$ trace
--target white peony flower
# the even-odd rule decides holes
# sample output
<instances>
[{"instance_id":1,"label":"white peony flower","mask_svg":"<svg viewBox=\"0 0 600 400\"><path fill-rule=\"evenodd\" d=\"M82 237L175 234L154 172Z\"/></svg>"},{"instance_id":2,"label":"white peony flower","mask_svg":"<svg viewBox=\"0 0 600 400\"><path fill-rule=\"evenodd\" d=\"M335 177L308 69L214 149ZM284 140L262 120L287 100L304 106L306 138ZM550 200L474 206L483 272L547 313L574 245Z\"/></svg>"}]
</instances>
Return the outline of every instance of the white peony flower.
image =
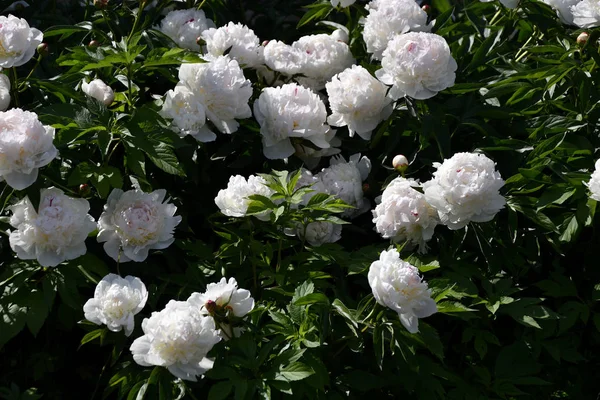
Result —
<instances>
[{"instance_id":1,"label":"white peony flower","mask_svg":"<svg viewBox=\"0 0 600 400\"><path fill-rule=\"evenodd\" d=\"M213 318L202 314L199 308L186 301L177 301L171 300L162 311L152 313L151 317L143 320L142 327L144 334L133 342L130 348L135 362L142 366L160 366L165 367L175 376L184 380L197 381L197 376L201 375L212 368L213 361L206 358L207 354L221 339Z\"/></svg>"},{"instance_id":2,"label":"white peony flower","mask_svg":"<svg viewBox=\"0 0 600 400\"><path fill-rule=\"evenodd\" d=\"M324 34L302 36L298 41L292 43L292 47L301 52L306 54L305 63L299 72L306 77L297 77L297 81L315 90L319 90L325 87L325 83L329 81L334 75L352 66L356 61L351 54L349 46L345 43L337 40L330 35Z\"/></svg>"},{"instance_id":3,"label":"white peony flower","mask_svg":"<svg viewBox=\"0 0 600 400\"><path fill-rule=\"evenodd\" d=\"M348 126L349 134L352 138L355 132L363 139L370 140L372 132L380 122L388 118L393 111L392 100L386 96L387 87L375 78L362 66L354 66L334 76L332 80L326 84L326 88L332 113L326 120L331 126Z\"/></svg>"},{"instance_id":4,"label":"white peony flower","mask_svg":"<svg viewBox=\"0 0 600 400\"><path fill-rule=\"evenodd\" d=\"M99 231L97 239L100 243L104 242L104 249L109 256L119 262L126 262L131 261L142 262L147 258L150 249L165 249L174 242L173 233L174 229L181 221L181 216L174 216L177 207L165 200L166 192L163 188L149 193L145 193L139 190L131 190L124 192L119 189L113 189L107 200L103 212L98 221L98 227Z\"/></svg>"},{"instance_id":5,"label":"white peony flower","mask_svg":"<svg viewBox=\"0 0 600 400\"><path fill-rule=\"evenodd\" d=\"M431 297L431 291L420 276L417 268L401 259L396 249L382 252L379 260L372 263L368 273L368 280L375 298L379 304L390 308L398 313L401 322L410 333L418 333L418 319L427 317L437 312L436 302Z\"/></svg>"},{"instance_id":6,"label":"white peony flower","mask_svg":"<svg viewBox=\"0 0 600 400\"><path fill-rule=\"evenodd\" d=\"M352 5L357 1L355 0L330 0L333 7L338 7L338 5L343 8L344 8L348 7Z\"/></svg>"},{"instance_id":7,"label":"white peony flower","mask_svg":"<svg viewBox=\"0 0 600 400\"><path fill-rule=\"evenodd\" d=\"M262 177L253 175L249 176L247 181L242 175L230 176L227 188L219 191L215 199L215 203L223 214L232 217L245 217L250 201L248 197L252 195L261 195L266 197L270 197L274 193L273 190L266 186L266 182ZM256 215L256 217L262 220L269 220L269 212Z\"/></svg>"},{"instance_id":8,"label":"white peony flower","mask_svg":"<svg viewBox=\"0 0 600 400\"><path fill-rule=\"evenodd\" d=\"M53 144L54 134L54 128L42 125L35 113L26 111L16 108L0 113L0 182L3 178L12 189L21 190L27 188L37 180L39 168L49 164L59 153Z\"/></svg>"},{"instance_id":9,"label":"white peony flower","mask_svg":"<svg viewBox=\"0 0 600 400\"><path fill-rule=\"evenodd\" d=\"M561 21L562 22L569 25L573 25L573 15L571 10L572 6L576 5L581 0L542 0L542 1L555 9Z\"/></svg>"},{"instance_id":10,"label":"white peony flower","mask_svg":"<svg viewBox=\"0 0 600 400\"><path fill-rule=\"evenodd\" d=\"M285 75L291 76L302 72L302 70L307 62L307 54L296 48L276 40L271 40L264 48L264 61L267 66L273 70L281 73Z\"/></svg>"},{"instance_id":11,"label":"white peony flower","mask_svg":"<svg viewBox=\"0 0 600 400\"><path fill-rule=\"evenodd\" d=\"M220 132L228 134L237 131L239 124L236 120L252 117L252 113L248 103L252 93L251 82L245 78L242 70L236 61L230 59L226 56L220 56L206 63L184 64L180 67L179 76L180 81L188 87L205 107L206 118L210 120Z\"/></svg>"},{"instance_id":12,"label":"white peony flower","mask_svg":"<svg viewBox=\"0 0 600 400\"><path fill-rule=\"evenodd\" d=\"M505 206L506 202L503 196L499 194L499 189L505 184L500 175L496 170L494 162L483 154L469 153L458 153L441 163L433 163L437 169L433 179L423 184L424 193L427 202L437 209L441 222L452 230L461 229L470 222L486 222L492 220L497 212Z\"/></svg>"},{"instance_id":13,"label":"white peony flower","mask_svg":"<svg viewBox=\"0 0 600 400\"><path fill-rule=\"evenodd\" d=\"M337 241L341 238L342 225L326 221L316 221L308 223L306 226L299 226L296 231L297 236L301 239L305 239L311 246L319 246L326 243L333 243Z\"/></svg>"},{"instance_id":14,"label":"white peony flower","mask_svg":"<svg viewBox=\"0 0 600 400\"><path fill-rule=\"evenodd\" d=\"M344 43L348 44L350 40L349 35L347 28L343 27L344 28L339 28L332 32L331 36L334 40L343 42Z\"/></svg>"},{"instance_id":15,"label":"white peony flower","mask_svg":"<svg viewBox=\"0 0 600 400\"><path fill-rule=\"evenodd\" d=\"M600 2L597 0L583 0L571 7L571 11L573 16L573 23L581 28L592 28L600 26Z\"/></svg>"},{"instance_id":16,"label":"white peony flower","mask_svg":"<svg viewBox=\"0 0 600 400\"><path fill-rule=\"evenodd\" d=\"M373 221L376 226L376 231L384 238L399 242L406 241L419 247L419 251L423 252L427 249L426 242L432 238L435 228L438 223L437 211L427 203L425 196L413 188L420 186L415 181L399 177L388 184L379 200L379 204L373 211Z\"/></svg>"},{"instance_id":17,"label":"white peony flower","mask_svg":"<svg viewBox=\"0 0 600 400\"><path fill-rule=\"evenodd\" d=\"M429 32L434 23L427 24L428 14L413 0L372 0L365 8L368 12L368 16L360 21L364 24L363 33L363 38L367 48L367 52L372 53L374 59L381 60L384 50L387 48L389 41L393 39L396 35L403 34L409 31L416 32Z\"/></svg>"},{"instance_id":18,"label":"white peony flower","mask_svg":"<svg viewBox=\"0 0 600 400\"><path fill-rule=\"evenodd\" d=\"M37 46L43 41L43 33L35 28L31 28L26 20L12 15L0 16L0 67L4 68L8 68L20 66L28 62L34 56Z\"/></svg>"},{"instance_id":19,"label":"white peony flower","mask_svg":"<svg viewBox=\"0 0 600 400\"><path fill-rule=\"evenodd\" d=\"M105 276L97 285L94 293L94 297L88 300L83 307L86 319L98 325L105 324L110 331L119 332L124 328L126 336L130 336L134 328L134 315L138 314L144 307L148 298L148 293L144 284L138 277L128 276L124 278L112 273Z\"/></svg>"},{"instance_id":20,"label":"white peony flower","mask_svg":"<svg viewBox=\"0 0 600 400\"><path fill-rule=\"evenodd\" d=\"M323 184L327 193L337 197L355 208L345 211L340 215L348 217L355 217L367 211L369 207L369 201L364 197L362 182L367 178L371 168L371 162L365 155L361 158L360 154L355 154L350 157L348 162L341 156L333 157L330 161L330 167L323 169L317 176Z\"/></svg>"},{"instance_id":21,"label":"white peony flower","mask_svg":"<svg viewBox=\"0 0 600 400\"><path fill-rule=\"evenodd\" d=\"M0 111L4 111L8 109L11 101L10 91L11 87L10 79L7 75L0 73Z\"/></svg>"},{"instance_id":22,"label":"white peony flower","mask_svg":"<svg viewBox=\"0 0 600 400\"><path fill-rule=\"evenodd\" d=\"M516 8L517 7L520 0L499 0L502 5L507 8L512 9ZM486 2L490 2L494 0L481 0L479 1Z\"/></svg>"},{"instance_id":23,"label":"white peony flower","mask_svg":"<svg viewBox=\"0 0 600 400\"><path fill-rule=\"evenodd\" d=\"M315 146L326 149L331 147L330 142L333 138L330 128L326 123L327 114L324 103L315 92L293 83L274 88L265 88L258 99L254 104L254 114L261 127L261 131L263 146L263 152L268 159L281 159L289 157L296 151L290 138L300 138L308 140Z\"/></svg>"},{"instance_id":24,"label":"white peony flower","mask_svg":"<svg viewBox=\"0 0 600 400\"><path fill-rule=\"evenodd\" d=\"M27 260L36 259L43 267L53 267L65 261L75 259L85 254L87 249L85 243L87 236L96 229L95 221L88 213L90 208L88 200L68 197L59 189L53 187L41 190L40 203L37 212L27 196L16 204L10 207L13 213L9 222L16 230L12 231L9 238L10 246L20 259Z\"/></svg>"},{"instance_id":25,"label":"white peony flower","mask_svg":"<svg viewBox=\"0 0 600 400\"><path fill-rule=\"evenodd\" d=\"M242 24L230 22L228 24L217 29L213 28L205 30L202 34L202 38L206 43L208 53L215 57L222 56L229 49L228 56L235 60L241 65L245 67L253 68L263 64L263 49L260 44L259 38L255 35L254 31Z\"/></svg>"},{"instance_id":26,"label":"white peony flower","mask_svg":"<svg viewBox=\"0 0 600 400\"><path fill-rule=\"evenodd\" d=\"M173 40L180 47L195 51L200 51L201 49L197 42L198 39L205 30L215 27L214 22L210 19L206 18L204 11L193 9L172 11L168 13L161 23L159 30Z\"/></svg>"},{"instance_id":27,"label":"white peony flower","mask_svg":"<svg viewBox=\"0 0 600 400\"><path fill-rule=\"evenodd\" d=\"M436 34L419 32L400 35L391 40L383 54L382 69L376 71L377 78L387 85L392 85L388 95L395 100L404 96L408 96L418 99L427 99L435 96L438 92L454 85L457 65L444 38Z\"/></svg>"},{"instance_id":28,"label":"white peony flower","mask_svg":"<svg viewBox=\"0 0 600 400\"><path fill-rule=\"evenodd\" d=\"M200 97L191 91L187 85L180 83L174 89L167 92L160 114L163 118L172 119L173 124L172 129L181 136L190 135L200 142L208 142L216 140L216 136L206 125L206 117L205 108Z\"/></svg>"},{"instance_id":29,"label":"white peony flower","mask_svg":"<svg viewBox=\"0 0 600 400\"><path fill-rule=\"evenodd\" d=\"M114 100L115 94L111 87L105 84L101 79L95 79L89 83L83 81L81 88L84 93L89 96L108 106L111 105Z\"/></svg>"},{"instance_id":30,"label":"white peony flower","mask_svg":"<svg viewBox=\"0 0 600 400\"><path fill-rule=\"evenodd\" d=\"M595 164L595 169L591 176L590 180L586 183L585 183L588 187L590 191L590 198L600 202L600 160L597 160Z\"/></svg>"}]
</instances>

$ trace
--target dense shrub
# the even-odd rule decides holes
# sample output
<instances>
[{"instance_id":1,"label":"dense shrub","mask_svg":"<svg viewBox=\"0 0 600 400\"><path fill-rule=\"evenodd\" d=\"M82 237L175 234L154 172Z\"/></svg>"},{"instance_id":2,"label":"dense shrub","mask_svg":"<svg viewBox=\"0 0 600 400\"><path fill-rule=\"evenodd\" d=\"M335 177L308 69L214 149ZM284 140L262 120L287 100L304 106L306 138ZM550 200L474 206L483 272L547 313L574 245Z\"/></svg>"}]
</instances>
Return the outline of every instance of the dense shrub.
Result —
<instances>
[{"instance_id":1,"label":"dense shrub","mask_svg":"<svg viewBox=\"0 0 600 400\"><path fill-rule=\"evenodd\" d=\"M8 399L126 398L197 399L311 398L522 399L596 399L600 342L600 274L595 253L600 242L595 230L600 177L594 173L599 146L599 10L595 1L432 1L423 8L412 0L337 1L113 0L3 2L0 24L0 105L10 109L0 115L0 195L1 215L0 296L0 397Z\"/></svg>"}]
</instances>

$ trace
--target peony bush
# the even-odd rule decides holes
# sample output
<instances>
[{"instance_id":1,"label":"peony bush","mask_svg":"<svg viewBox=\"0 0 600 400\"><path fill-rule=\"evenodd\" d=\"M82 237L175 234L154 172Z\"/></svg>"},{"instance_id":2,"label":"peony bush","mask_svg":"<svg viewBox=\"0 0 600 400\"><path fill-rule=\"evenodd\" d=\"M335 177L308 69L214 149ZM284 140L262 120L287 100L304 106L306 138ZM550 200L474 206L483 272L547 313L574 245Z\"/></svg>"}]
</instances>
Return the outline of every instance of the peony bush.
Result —
<instances>
[{"instance_id":1,"label":"peony bush","mask_svg":"<svg viewBox=\"0 0 600 400\"><path fill-rule=\"evenodd\" d=\"M0 4L0 331L0 399L352 399L361 397L424 399L597 399L597 367L600 362L600 276L595 251L600 243L595 212L600 196L600 51L600 10L596 0L305 0L243 2L224 0L28 0Z\"/></svg>"}]
</instances>

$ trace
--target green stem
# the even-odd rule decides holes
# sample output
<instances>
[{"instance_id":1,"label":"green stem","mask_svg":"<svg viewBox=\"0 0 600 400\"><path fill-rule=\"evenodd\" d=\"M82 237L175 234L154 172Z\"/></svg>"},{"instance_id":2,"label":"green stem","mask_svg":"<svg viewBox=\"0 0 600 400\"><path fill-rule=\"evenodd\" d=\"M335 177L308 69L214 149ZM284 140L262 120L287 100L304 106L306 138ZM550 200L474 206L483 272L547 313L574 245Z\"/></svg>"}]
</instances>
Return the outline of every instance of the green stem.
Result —
<instances>
[{"instance_id":1,"label":"green stem","mask_svg":"<svg viewBox=\"0 0 600 400\"><path fill-rule=\"evenodd\" d=\"M16 107L19 107L19 103L18 94L19 93L18 88L19 90L18 83L18 78L17 74L16 67L12 67L14 68L11 68L11 73L12 77L10 77L11 83L12 98Z\"/></svg>"},{"instance_id":2,"label":"green stem","mask_svg":"<svg viewBox=\"0 0 600 400\"><path fill-rule=\"evenodd\" d=\"M46 175L42 175L43 178L46 179L56 186L63 190L72 194L78 195L78 193L59 183L54 180L48 176Z\"/></svg>"},{"instance_id":3,"label":"green stem","mask_svg":"<svg viewBox=\"0 0 600 400\"><path fill-rule=\"evenodd\" d=\"M41 55L38 55L36 62L34 66L31 70L27 76L23 81L19 83L18 87L19 93L21 88L26 82L27 82L35 70L39 65L41 61L42 57Z\"/></svg>"},{"instance_id":4,"label":"green stem","mask_svg":"<svg viewBox=\"0 0 600 400\"><path fill-rule=\"evenodd\" d=\"M141 15L146 5L147 1L143 0L140 0L140 5L138 9L138 12L134 21L134 23L131 31L127 39L127 45L129 45L133 36L137 29Z\"/></svg>"},{"instance_id":5,"label":"green stem","mask_svg":"<svg viewBox=\"0 0 600 400\"><path fill-rule=\"evenodd\" d=\"M197 8L199 10L201 9L206 2L206 0L203 0Z\"/></svg>"}]
</instances>

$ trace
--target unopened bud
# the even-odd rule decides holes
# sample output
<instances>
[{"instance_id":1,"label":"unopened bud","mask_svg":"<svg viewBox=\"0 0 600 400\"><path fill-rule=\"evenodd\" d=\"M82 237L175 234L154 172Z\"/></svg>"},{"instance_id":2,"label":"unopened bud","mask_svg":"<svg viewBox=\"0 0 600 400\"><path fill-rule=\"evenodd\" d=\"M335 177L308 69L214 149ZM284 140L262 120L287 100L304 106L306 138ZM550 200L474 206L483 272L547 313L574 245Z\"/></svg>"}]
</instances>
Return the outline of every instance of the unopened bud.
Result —
<instances>
[{"instance_id":1,"label":"unopened bud","mask_svg":"<svg viewBox=\"0 0 600 400\"><path fill-rule=\"evenodd\" d=\"M368 183L364 183L362 186L363 193L367 194L370 190L370 185Z\"/></svg>"},{"instance_id":2,"label":"unopened bud","mask_svg":"<svg viewBox=\"0 0 600 400\"><path fill-rule=\"evenodd\" d=\"M108 3L109 0L94 0L93 2L95 7L99 9L103 9L107 7Z\"/></svg>"},{"instance_id":3,"label":"unopened bud","mask_svg":"<svg viewBox=\"0 0 600 400\"><path fill-rule=\"evenodd\" d=\"M342 42L347 44L349 41L349 37L348 32L342 29L336 29L331 35L333 39L337 41Z\"/></svg>"},{"instance_id":4,"label":"unopened bud","mask_svg":"<svg viewBox=\"0 0 600 400\"><path fill-rule=\"evenodd\" d=\"M264 47L270 42L269 40L265 40L262 42L262 46Z\"/></svg>"},{"instance_id":5,"label":"unopened bud","mask_svg":"<svg viewBox=\"0 0 600 400\"><path fill-rule=\"evenodd\" d=\"M37 53L41 56L43 57L48 55L49 51L49 47L47 43L43 42L37 46Z\"/></svg>"},{"instance_id":6,"label":"unopened bud","mask_svg":"<svg viewBox=\"0 0 600 400\"><path fill-rule=\"evenodd\" d=\"M422 9L425 13L429 15L431 11L431 7L428 5L424 5L423 4Z\"/></svg>"},{"instance_id":7,"label":"unopened bud","mask_svg":"<svg viewBox=\"0 0 600 400\"><path fill-rule=\"evenodd\" d=\"M84 197L85 197L90 194L91 191L89 185L87 184L81 184L79 187L79 194Z\"/></svg>"},{"instance_id":8,"label":"unopened bud","mask_svg":"<svg viewBox=\"0 0 600 400\"><path fill-rule=\"evenodd\" d=\"M579 46L583 46L588 42L590 35L586 32L582 32L577 38L577 43Z\"/></svg>"},{"instance_id":9,"label":"unopened bud","mask_svg":"<svg viewBox=\"0 0 600 400\"><path fill-rule=\"evenodd\" d=\"M399 172L404 172L408 167L408 162L407 158L403 155L396 155L393 159L392 164L394 169L395 169Z\"/></svg>"},{"instance_id":10,"label":"unopened bud","mask_svg":"<svg viewBox=\"0 0 600 400\"><path fill-rule=\"evenodd\" d=\"M216 310L217 308L217 304L213 300L209 300L205 303L205 307L209 314L213 314Z\"/></svg>"},{"instance_id":11,"label":"unopened bud","mask_svg":"<svg viewBox=\"0 0 600 400\"><path fill-rule=\"evenodd\" d=\"M202 46L206 44L205 40L201 37L198 37L196 41L196 43L200 46Z\"/></svg>"},{"instance_id":12,"label":"unopened bud","mask_svg":"<svg viewBox=\"0 0 600 400\"><path fill-rule=\"evenodd\" d=\"M95 48L99 46L100 44L100 42L96 40L91 40L88 45L88 47L93 48Z\"/></svg>"}]
</instances>

